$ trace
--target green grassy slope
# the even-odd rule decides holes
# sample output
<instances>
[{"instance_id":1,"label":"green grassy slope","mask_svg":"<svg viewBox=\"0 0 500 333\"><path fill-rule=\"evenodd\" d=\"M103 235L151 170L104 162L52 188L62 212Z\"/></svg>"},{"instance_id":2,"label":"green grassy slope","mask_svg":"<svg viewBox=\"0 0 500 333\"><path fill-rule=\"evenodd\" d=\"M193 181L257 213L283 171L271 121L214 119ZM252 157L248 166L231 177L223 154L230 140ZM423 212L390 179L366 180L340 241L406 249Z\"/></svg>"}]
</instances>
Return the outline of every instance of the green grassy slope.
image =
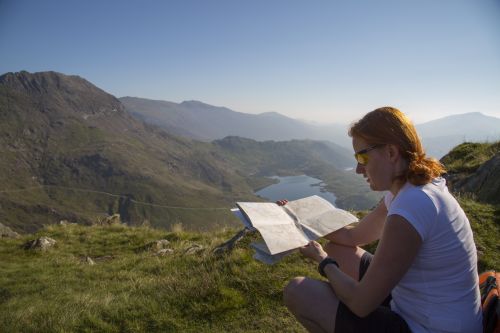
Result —
<instances>
[{"instance_id":1,"label":"green grassy slope","mask_svg":"<svg viewBox=\"0 0 500 333\"><path fill-rule=\"evenodd\" d=\"M297 332L303 331L282 304L282 289L290 278L304 274L317 276L314 265L294 254L275 266L263 265L252 259L248 244L252 236L241 242L229 256L216 257L211 254L212 248L232 236L232 231L201 234L163 231L142 227L133 228L124 226L90 227L76 226L50 226L33 235L14 240L0 239L0 246L0 332L88 332L92 331L121 332L260 332L280 331ZM41 235L52 237L57 241L56 247L46 252L32 252L19 248L24 241ZM142 246L157 239L167 239L175 253L163 257L153 256L151 252L136 250ZM182 254L194 243L205 248L195 255ZM85 262L86 255L92 257L96 263L93 267ZM101 256L113 256L111 260L98 261Z\"/></svg>"},{"instance_id":2,"label":"green grassy slope","mask_svg":"<svg viewBox=\"0 0 500 333\"><path fill-rule=\"evenodd\" d=\"M171 232L147 227L59 225L51 225L32 235L26 235L19 239L0 239L0 332L223 332L305 332L282 303L282 291L287 282L295 276L309 276L320 278L316 270L316 265L297 254L292 254L276 265L268 266L253 260L249 244L259 235L249 235L228 255L217 257L212 254L212 249L232 236L236 230L203 233ZM499 234L499 208L486 204L481 204L466 198L459 199L471 221L477 245L482 253L478 263L480 271L500 267L499 248L494 236ZM21 248L25 241L45 235L57 240L56 246L46 252L27 251ZM158 239L168 239L173 253L163 256L154 256L154 252L141 249L145 245ZM186 255L186 249L201 245L201 251ZM85 259L88 255L97 264L89 265Z\"/></svg>"},{"instance_id":3,"label":"green grassy slope","mask_svg":"<svg viewBox=\"0 0 500 333\"><path fill-rule=\"evenodd\" d=\"M492 142L488 143L463 143L457 146L440 160L449 172L446 176L449 189L454 193L470 220L474 233L475 240L478 250L480 271L487 269L500 269L500 142Z\"/></svg>"},{"instance_id":4,"label":"green grassy slope","mask_svg":"<svg viewBox=\"0 0 500 333\"><path fill-rule=\"evenodd\" d=\"M500 142L492 143L464 143L456 147L441 159L444 164L445 164L449 171L447 176L449 185L455 193L467 193L479 201L494 204L500 204Z\"/></svg>"}]
</instances>

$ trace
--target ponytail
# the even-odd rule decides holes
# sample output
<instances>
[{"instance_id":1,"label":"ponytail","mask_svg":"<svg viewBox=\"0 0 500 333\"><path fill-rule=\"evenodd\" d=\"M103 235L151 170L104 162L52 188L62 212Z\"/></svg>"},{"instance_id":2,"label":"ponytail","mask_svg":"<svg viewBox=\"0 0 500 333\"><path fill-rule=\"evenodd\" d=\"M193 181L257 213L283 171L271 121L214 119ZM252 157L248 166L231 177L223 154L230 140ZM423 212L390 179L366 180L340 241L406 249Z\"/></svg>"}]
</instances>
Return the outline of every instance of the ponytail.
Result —
<instances>
[{"instance_id":1,"label":"ponytail","mask_svg":"<svg viewBox=\"0 0 500 333\"><path fill-rule=\"evenodd\" d=\"M426 157L424 152L419 154L415 152L410 154L408 151L408 155L410 156L408 168L406 175L406 179L412 184L417 186L424 185L431 182L435 178L446 172L444 166L437 160L433 158Z\"/></svg>"}]
</instances>

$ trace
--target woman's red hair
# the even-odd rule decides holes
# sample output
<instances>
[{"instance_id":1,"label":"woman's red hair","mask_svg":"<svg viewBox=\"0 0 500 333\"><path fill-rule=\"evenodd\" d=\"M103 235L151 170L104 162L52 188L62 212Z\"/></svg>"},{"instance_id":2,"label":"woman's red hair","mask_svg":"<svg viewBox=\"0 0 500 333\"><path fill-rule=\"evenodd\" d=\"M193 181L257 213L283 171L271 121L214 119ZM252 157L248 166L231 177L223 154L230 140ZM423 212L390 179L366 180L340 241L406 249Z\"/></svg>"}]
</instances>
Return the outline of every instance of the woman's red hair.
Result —
<instances>
[{"instance_id":1,"label":"woman's red hair","mask_svg":"<svg viewBox=\"0 0 500 333\"><path fill-rule=\"evenodd\" d=\"M382 107L370 112L350 127L349 134L352 137L357 137L361 138L370 144L393 144L397 146L402 155L408 162L408 167L405 174L400 176L414 185L424 185L428 183L445 172L443 165L437 160L426 156L419 137L413 124L402 112L395 108L391 107Z\"/></svg>"}]
</instances>

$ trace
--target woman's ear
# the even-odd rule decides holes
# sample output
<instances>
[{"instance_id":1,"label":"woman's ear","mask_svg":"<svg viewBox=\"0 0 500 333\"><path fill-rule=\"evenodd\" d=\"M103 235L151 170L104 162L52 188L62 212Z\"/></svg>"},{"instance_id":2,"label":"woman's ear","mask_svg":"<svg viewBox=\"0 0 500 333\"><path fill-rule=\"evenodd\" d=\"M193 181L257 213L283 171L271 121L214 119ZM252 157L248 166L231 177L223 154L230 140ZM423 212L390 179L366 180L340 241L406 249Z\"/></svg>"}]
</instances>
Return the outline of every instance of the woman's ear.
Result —
<instances>
[{"instance_id":1,"label":"woman's ear","mask_svg":"<svg viewBox=\"0 0 500 333\"><path fill-rule=\"evenodd\" d=\"M397 161L400 155L400 154L399 150L397 146L393 144L388 144L387 147L388 152L390 161Z\"/></svg>"}]
</instances>

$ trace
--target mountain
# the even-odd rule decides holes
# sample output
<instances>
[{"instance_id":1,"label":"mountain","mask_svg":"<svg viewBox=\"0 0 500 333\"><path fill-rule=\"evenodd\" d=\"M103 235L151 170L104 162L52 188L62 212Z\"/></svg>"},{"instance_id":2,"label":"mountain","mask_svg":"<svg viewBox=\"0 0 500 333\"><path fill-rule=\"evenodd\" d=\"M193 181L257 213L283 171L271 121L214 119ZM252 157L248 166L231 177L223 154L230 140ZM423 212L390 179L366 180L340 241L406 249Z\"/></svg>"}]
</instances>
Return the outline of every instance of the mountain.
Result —
<instances>
[{"instance_id":1,"label":"mountain","mask_svg":"<svg viewBox=\"0 0 500 333\"><path fill-rule=\"evenodd\" d=\"M179 135L209 141L223 138L227 136L240 136L260 141L271 140L282 141L296 139L328 140L350 149L350 139L347 135L347 126L334 124L321 126L311 124L284 116L275 112L268 112L256 115L234 111L227 108L214 106L197 101L185 101L179 104L171 102L145 99L134 97L123 97L119 99L128 111L134 116L148 123L157 125Z\"/></svg>"},{"instance_id":2,"label":"mountain","mask_svg":"<svg viewBox=\"0 0 500 333\"><path fill-rule=\"evenodd\" d=\"M333 142L347 149L351 149L351 140L347 134L347 125L334 124L324 125L313 124L287 117L275 112L264 113L257 115L238 112L222 107L217 107L196 101L187 101L179 104L171 102L144 99L133 97L122 97L120 99L126 108L132 115L149 123L157 125L179 135L209 141L235 135L261 141L270 140L282 140L307 139ZM440 158L456 145L466 141L492 141L500 139L500 119L476 112L450 116L427 122L416 126L428 155Z\"/></svg>"},{"instance_id":3,"label":"mountain","mask_svg":"<svg viewBox=\"0 0 500 333\"><path fill-rule=\"evenodd\" d=\"M366 184L360 185L360 178L342 169L353 165L352 153L332 143L296 140L282 143L271 141L263 142L233 137L214 143L203 142L177 136L132 117L119 100L80 77L51 72L33 73L19 72L0 75L0 148L2 155L0 162L0 180L3 185L0 195L0 222L18 231L33 231L43 225L65 219L85 223L99 216L120 213L124 221L133 225L145 223L167 228L180 223L188 230L205 230L238 223L228 210L238 200L260 200L252 192L273 182L263 176L278 174L308 174L317 176L328 184L344 208L353 207L370 208L375 199L365 195L367 191ZM192 106L198 103L186 103ZM270 114L263 117L277 116Z\"/></svg>"},{"instance_id":4,"label":"mountain","mask_svg":"<svg viewBox=\"0 0 500 333\"><path fill-rule=\"evenodd\" d=\"M34 73L20 72L0 76L0 146L3 154L0 163L0 179L4 190L0 194L0 218L4 224L26 231L60 219L70 219L84 222L98 215L119 212L126 222L141 223L147 219L153 224L167 226L176 222L200 229L226 224L233 219L227 211L210 209L191 211L168 207L229 207L235 199L254 198L251 187L243 177L218 157L209 144L176 137L164 131L144 124L129 115L119 100L78 76L69 76L53 72Z\"/></svg>"},{"instance_id":5,"label":"mountain","mask_svg":"<svg viewBox=\"0 0 500 333\"><path fill-rule=\"evenodd\" d=\"M428 155L440 158L449 152L454 147L464 142L483 142L487 141L492 142L500 139L500 119L495 117L487 116L477 111L472 113L468 113L450 116L427 122L416 126L419 134L427 151Z\"/></svg>"}]
</instances>

